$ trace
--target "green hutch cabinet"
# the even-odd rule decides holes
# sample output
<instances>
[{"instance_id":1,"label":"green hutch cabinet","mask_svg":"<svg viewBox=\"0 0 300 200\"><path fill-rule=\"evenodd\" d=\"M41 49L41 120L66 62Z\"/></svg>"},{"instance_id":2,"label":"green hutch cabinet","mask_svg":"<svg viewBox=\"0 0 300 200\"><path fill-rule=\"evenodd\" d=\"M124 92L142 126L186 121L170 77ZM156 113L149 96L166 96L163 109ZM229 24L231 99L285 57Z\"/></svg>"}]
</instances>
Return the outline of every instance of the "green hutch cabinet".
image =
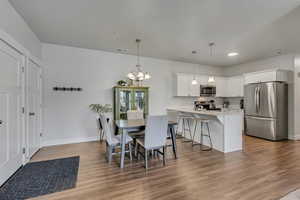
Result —
<instances>
[{"instance_id":1,"label":"green hutch cabinet","mask_svg":"<svg viewBox=\"0 0 300 200\"><path fill-rule=\"evenodd\" d=\"M114 92L114 119L116 120L123 119L127 120L127 111L130 110L143 110L144 112L144 118L148 115L149 109L149 87L136 87L130 86L126 87L120 86L116 86L113 88Z\"/></svg>"}]
</instances>

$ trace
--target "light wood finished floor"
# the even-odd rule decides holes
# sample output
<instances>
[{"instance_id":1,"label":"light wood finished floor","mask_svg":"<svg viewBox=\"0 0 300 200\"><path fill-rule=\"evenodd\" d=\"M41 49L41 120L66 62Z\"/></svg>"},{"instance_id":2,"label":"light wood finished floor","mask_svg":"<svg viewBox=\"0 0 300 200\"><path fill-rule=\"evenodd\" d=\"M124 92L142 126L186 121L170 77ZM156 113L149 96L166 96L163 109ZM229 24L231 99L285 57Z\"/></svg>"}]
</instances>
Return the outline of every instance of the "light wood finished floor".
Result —
<instances>
[{"instance_id":1,"label":"light wood finished floor","mask_svg":"<svg viewBox=\"0 0 300 200\"><path fill-rule=\"evenodd\" d=\"M174 161L170 147L166 167L162 167L162 163L158 160L155 160L150 163L151 168L147 173L140 162L126 163L126 167L122 172L117 165L118 159L113 160L112 165L108 165L104 157L105 145L98 142L93 142L49 147L41 149L34 157L32 161L38 161L80 155L80 165L77 184L76 188L36 198L34 199L47 199L52 200L56 199L83 200L89 199L114 200L161 200L159 199L168 200L207 200L236 200L240 199L247 200L278 199L287 193L300 187L300 142L289 141L281 142L271 142L250 137L245 137L244 147L244 151L225 154L216 151L208 152L201 152L198 146L191 147L190 143L182 143L178 140L178 146L179 158Z\"/></svg>"}]
</instances>

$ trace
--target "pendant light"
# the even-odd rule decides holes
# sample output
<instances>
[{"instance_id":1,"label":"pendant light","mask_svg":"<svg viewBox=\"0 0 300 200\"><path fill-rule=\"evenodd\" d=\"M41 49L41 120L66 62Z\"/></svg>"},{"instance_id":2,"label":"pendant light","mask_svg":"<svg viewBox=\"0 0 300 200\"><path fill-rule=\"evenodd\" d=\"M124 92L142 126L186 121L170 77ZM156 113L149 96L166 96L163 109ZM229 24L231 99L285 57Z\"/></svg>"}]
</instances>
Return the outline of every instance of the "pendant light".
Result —
<instances>
[{"instance_id":1,"label":"pendant light","mask_svg":"<svg viewBox=\"0 0 300 200\"><path fill-rule=\"evenodd\" d=\"M214 83L215 81L215 80L214 76L209 76L208 81L208 83Z\"/></svg>"},{"instance_id":2,"label":"pendant light","mask_svg":"<svg viewBox=\"0 0 300 200\"><path fill-rule=\"evenodd\" d=\"M210 53L211 58L213 55L213 48L215 45L215 43L213 42L211 42L209 43ZM213 76L209 76L208 79L208 83L215 83L215 77Z\"/></svg>"},{"instance_id":3,"label":"pendant light","mask_svg":"<svg viewBox=\"0 0 300 200\"><path fill-rule=\"evenodd\" d=\"M142 68L140 64L140 44L141 40L140 39L136 39L137 49L137 58L136 71L131 71L133 72L128 73L127 77L131 80L140 81L147 80L151 78L151 75L147 72L143 72Z\"/></svg>"},{"instance_id":4,"label":"pendant light","mask_svg":"<svg viewBox=\"0 0 300 200\"><path fill-rule=\"evenodd\" d=\"M195 74L194 77L191 83L193 84L191 85L197 85L198 83L198 82L195 77Z\"/></svg>"}]
</instances>

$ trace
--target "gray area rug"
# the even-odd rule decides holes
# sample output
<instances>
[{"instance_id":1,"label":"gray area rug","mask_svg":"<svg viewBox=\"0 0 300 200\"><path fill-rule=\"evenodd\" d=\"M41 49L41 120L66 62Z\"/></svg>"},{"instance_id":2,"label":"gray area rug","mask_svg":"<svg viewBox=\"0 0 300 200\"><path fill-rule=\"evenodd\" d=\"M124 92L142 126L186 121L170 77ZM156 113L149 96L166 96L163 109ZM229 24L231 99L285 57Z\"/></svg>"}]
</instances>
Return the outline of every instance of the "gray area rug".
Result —
<instances>
[{"instance_id":1,"label":"gray area rug","mask_svg":"<svg viewBox=\"0 0 300 200\"><path fill-rule=\"evenodd\" d=\"M286 196L280 199L281 200L300 200L300 189L296 190L287 194Z\"/></svg>"},{"instance_id":2,"label":"gray area rug","mask_svg":"<svg viewBox=\"0 0 300 200\"><path fill-rule=\"evenodd\" d=\"M25 199L39 196L73 188L76 186L77 177L79 165L79 156L75 156L77 157L72 157L45 161L28 163L17 171L0 189L0 200L21 200Z\"/></svg>"}]
</instances>

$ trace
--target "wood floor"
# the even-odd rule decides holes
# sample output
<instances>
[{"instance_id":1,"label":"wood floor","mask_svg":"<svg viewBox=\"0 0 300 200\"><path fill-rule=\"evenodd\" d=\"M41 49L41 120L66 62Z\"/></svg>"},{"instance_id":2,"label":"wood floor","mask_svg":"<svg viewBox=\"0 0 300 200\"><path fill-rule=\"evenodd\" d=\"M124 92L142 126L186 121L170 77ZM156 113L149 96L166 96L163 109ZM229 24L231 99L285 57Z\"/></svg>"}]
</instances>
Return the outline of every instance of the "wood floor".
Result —
<instances>
[{"instance_id":1,"label":"wood floor","mask_svg":"<svg viewBox=\"0 0 300 200\"><path fill-rule=\"evenodd\" d=\"M158 200L162 199L179 200L216 200L220 199L225 200L236 200L240 199L247 200L278 199L287 193L300 187L300 142L291 141L279 142L271 142L250 137L245 137L244 147L244 151L225 154L216 151L208 152L201 152L198 146L191 147L190 143L182 143L178 140L178 146L179 158L174 160L170 147L166 167L162 167L162 162L157 159L150 162L151 169L146 172L141 162L126 163L126 168L122 171L118 166L118 159L113 160L112 165L108 165L104 157L105 145L98 142L94 142L48 147L40 150L34 157L32 161L38 161L72 156L76 155L80 155L80 165L77 184L76 188L36 198L34 199L45 199L50 200L59 199L86 200L91 199L112 200Z\"/></svg>"}]
</instances>

